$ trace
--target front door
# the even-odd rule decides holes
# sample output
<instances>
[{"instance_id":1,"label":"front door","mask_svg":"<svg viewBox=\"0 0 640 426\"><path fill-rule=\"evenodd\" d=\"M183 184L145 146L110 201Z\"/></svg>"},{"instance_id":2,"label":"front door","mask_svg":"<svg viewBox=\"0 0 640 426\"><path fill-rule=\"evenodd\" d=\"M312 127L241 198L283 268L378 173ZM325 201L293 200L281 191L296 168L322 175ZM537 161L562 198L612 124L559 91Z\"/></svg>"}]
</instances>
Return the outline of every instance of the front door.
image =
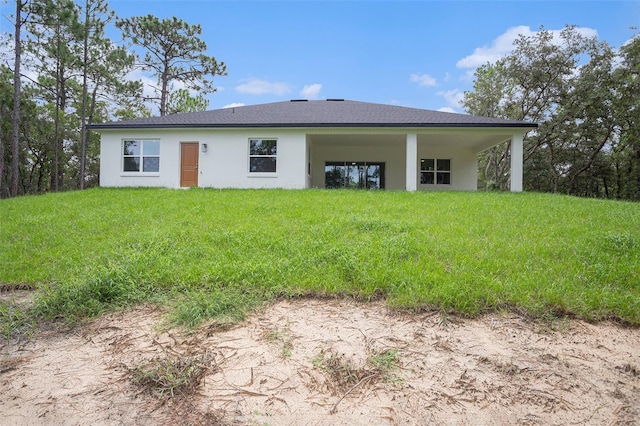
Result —
<instances>
[{"instance_id":1,"label":"front door","mask_svg":"<svg viewBox=\"0 0 640 426\"><path fill-rule=\"evenodd\" d=\"M196 143L181 143L181 162L180 185L182 187L198 187L198 171L199 149L199 143L195 142Z\"/></svg>"}]
</instances>

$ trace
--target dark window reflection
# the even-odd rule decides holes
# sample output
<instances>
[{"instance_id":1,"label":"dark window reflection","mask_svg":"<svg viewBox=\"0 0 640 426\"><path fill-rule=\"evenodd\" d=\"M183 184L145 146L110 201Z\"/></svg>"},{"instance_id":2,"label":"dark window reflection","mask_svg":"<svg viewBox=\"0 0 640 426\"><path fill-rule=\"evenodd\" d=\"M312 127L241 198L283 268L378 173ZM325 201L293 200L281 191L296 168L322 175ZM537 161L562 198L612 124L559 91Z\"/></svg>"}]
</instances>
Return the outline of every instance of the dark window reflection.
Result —
<instances>
[{"instance_id":1,"label":"dark window reflection","mask_svg":"<svg viewBox=\"0 0 640 426\"><path fill-rule=\"evenodd\" d=\"M250 172L276 172L276 159L272 157L255 157L250 159Z\"/></svg>"},{"instance_id":2,"label":"dark window reflection","mask_svg":"<svg viewBox=\"0 0 640 426\"><path fill-rule=\"evenodd\" d=\"M124 171L127 172L139 172L140 170L140 158L138 157L125 157L124 160Z\"/></svg>"},{"instance_id":3,"label":"dark window reflection","mask_svg":"<svg viewBox=\"0 0 640 426\"><path fill-rule=\"evenodd\" d=\"M124 149L123 154L126 155L140 155L140 141L124 141L124 145L123 143Z\"/></svg>"},{"instance_id":4,"label":"dark window reflection","mask_svg":"<svg viewBox=\"0 0 640 426\"><path fill-rule=\"evenodd\" d=\"M270 173L276 173L277 153L277 140L255 139L251 139L249 142L249 171L257 173L263 172Z\"/></svg>"},{"instance_id":5,"label":"dark window reflection","mask_svg":"<svg viewBox=\"0 0 640 426\"><path fill-rule=\"evenodd\" d=\"M350 162L327 162L325 165L325 188L331 189L338 188L369 189L384 189L384 163Z\"/></svg>"},{"instance_id":6,"label":"dark window reflection","mask_svg":"<svg viewBox=\"0 0 640 426\"><path fill-rule=\"evenodd\" d=\"M277 155L277 140L261 140L250 140L250 155Z\"/></svg>"},{"instance_id":7,"label":"dark window reflection","mask_svg":"<svg viewBox=\"0 0 640 426\"><path fill-rule=\"evenodd\" d=\"M146 172L159 172L159 157L144 157L143 162L143 171Z\"/></svg>"},{"instance_id":8,"label":"dark window reflection","mask_svg":"<svg viewBox=\"0 0 640 426\"><path fill-rule=\"evenodd\" d=\"M441 185L451 185L451 159L421 159L420 164L420 183L428 185L438 184Z\"/></svg>"},{"instance_id":9,"label":"dark window reflection","mask_svg":"<svg viewBox=\"0 0 640 426\"><path fill-rule=\"evenodd\" d=\"M123 142L123 172L159 172L160 156L160 140L127 140Z\"/></svg>"},{"instance_id":10,"label":"dark window reflection","mask_svg":"<svg viewBox=\"0 0 640 426\"><path fill-rule=\"evenodd\" d=\"M434 184L434 173L432 172L421 172L420 177L420 183L423 184Z\"/></svg>"}]
</instances>

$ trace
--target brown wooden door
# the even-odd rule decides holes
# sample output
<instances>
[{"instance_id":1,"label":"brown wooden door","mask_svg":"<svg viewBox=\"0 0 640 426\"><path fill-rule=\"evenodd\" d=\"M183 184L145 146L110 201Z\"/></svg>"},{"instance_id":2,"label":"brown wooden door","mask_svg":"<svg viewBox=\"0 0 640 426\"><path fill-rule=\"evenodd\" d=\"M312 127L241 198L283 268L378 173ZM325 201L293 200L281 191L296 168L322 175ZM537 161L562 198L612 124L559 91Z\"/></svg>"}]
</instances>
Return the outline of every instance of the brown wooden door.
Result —
<instances>
[{"instance_id":1,"label":"brown wooden door","mask_svg":"<svg viewBox=\"0 0 640 426\"><path fill-rule=\"evenodd\" d=\"M199 149L199 143L181 143L181 162L180 185L182 187L198 187L198 171Z\"/></svg>"}]
</instances>

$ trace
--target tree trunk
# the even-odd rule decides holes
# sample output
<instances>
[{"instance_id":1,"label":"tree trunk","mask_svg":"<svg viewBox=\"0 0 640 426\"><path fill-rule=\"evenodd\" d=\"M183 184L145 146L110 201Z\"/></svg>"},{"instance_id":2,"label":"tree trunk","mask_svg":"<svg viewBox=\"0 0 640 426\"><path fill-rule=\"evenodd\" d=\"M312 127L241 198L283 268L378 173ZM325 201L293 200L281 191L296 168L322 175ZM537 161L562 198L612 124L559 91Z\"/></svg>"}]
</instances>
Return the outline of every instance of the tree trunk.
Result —
<instances>
[{"instance_id":1,"label":"tree trunk","mask_svg":"<svg viewBox=\"0 0 640 426\"><path fill-rule=\"evenodd\" d=\"M58 57L56 61L56 89L55 126L55 148L54 187L55 192L63 188L64 180L64 169L60 166L63 148L63 131L61 123L61 116L66 110L67 95L66 88L66 80L65 73L67 64ZM60 56L61 46L62 42L60 32L60 22L58 19L56 39L58 56Z\"/></svg>"},{"instance_id":2,"label":"tree trunk","mask_svg":"<svg viewBox=\"0 0 640 426\"><path fill-rule=\"evenodd\" d=\"M165 116L166 114L167 95L168 87L168 78L167 76L168 64L165 60L163 73L161 77L162 81L160 105L159 111L161 116Z\"/></svg>"},{"instance_id":3,"label":"tree trunk","mask_svg":"<svg viewBox=\"0 0 640 426\"><path fill-rule=\"evenodd\" d=\"M10 196L17 196L18 192L19 155L19 135L20 113L21 81L20 76L21 54L21 34L22 0L16 0L15 33L14 47L15 51L14 76L14 100L12 126L12 166Z\"/></svg>"},{"instance_id":4,"label":"tree trunk","mask_svg":"<svg viewBox=\"0 0 640 426\"><path fill-rule=\"evenodd\" d=\"M54 172L52 176L52 186L53 190L57 192L59 189L59 159L60 155L59 148L60 119L59 120L60 100L60 88L59 75L60 69L59 60L58 58L56 66L56 73L57 77L55 93L55 99L56 105L55 105L54 128Z\"/></svg>"},{"instance_id":5,"label":"tree trunk","mask_svg":"<svg viewBox=\"0 0 640 426\"><path fill-rule=\"evenodd\" d=\"M2 139L2 132L0 132L0 199L4 198L4 188L3 184L4 170L4 143ZM0 124L2 121L2 110L0 107Z\"/></svg>"},{"instance_id":6,"label":"tree trunk","mask_svg":"<svg viewBox=\"0 0 640 426\"><path fill-rule=\"evenodd\" d=\"M82 190L85 186L86 164L87 136L86 122L87 110L87 96L88 50L89 28L89 6L88 2L85 2L85 14L84 31L83 52L82 101L81 124L81 139L79 181L79 189Z\"/></svg>"},{"instance_id":7,"label":"tree trunk","mask_svg":"<svg viewBox=\"0 0 640 426\"><path fill-rule=\"evenodd\" d=\"M597 147L592 153L589 157L585 165L579 169L576 173L574 173L570 180L569 189L569 194L573 193L577 187L577 180L580 175L591 168L597 156L601 151L613 132L613 129L609 129L608 133L603 137Z\"/></svg>"}]
</instances>

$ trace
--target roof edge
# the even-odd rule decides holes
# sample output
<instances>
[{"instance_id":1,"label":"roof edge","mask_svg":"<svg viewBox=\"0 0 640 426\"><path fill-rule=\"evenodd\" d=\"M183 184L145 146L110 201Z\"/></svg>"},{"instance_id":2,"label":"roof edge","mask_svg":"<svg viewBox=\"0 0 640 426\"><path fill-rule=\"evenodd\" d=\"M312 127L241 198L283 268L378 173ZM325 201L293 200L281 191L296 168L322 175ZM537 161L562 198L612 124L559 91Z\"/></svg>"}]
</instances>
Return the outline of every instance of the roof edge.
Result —
<instances>
[{"instance_id":1,"label":"roof edge","mask_svg":"<svg viewBox=\"0 0 640 426\"><path fill-rule=\"evenodd\" d=\"M384 124L378 123L275 123L237 125L235 124L160 124L152 125L105 123L101 124L92 124L86 127L91 130L146 129L192 128L230 129L255 128L528 128L533 129L538 128L538 123L522 122L515 122L511 123L388 123Z\"/></svg>"}]
</instances>

